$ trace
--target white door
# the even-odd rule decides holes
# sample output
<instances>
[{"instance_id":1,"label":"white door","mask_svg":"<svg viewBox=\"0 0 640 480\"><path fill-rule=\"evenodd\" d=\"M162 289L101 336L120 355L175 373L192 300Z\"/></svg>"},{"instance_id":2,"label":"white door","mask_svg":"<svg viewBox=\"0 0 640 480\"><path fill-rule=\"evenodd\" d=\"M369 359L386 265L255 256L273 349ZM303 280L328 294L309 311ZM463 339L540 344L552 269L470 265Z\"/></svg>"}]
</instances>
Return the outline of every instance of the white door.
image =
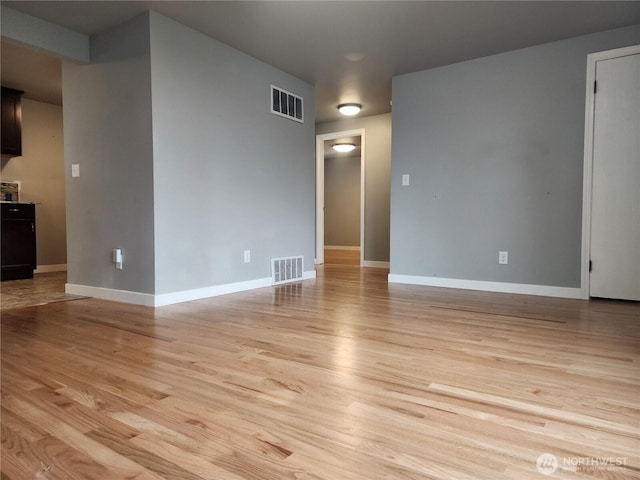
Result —
<instances>
[{"instance_id":1,"label":"white door","mask_svg":"<svg viewBox=\"0 0 640 480\"><path fill-rule=\"evenodd\" d=\"M619 299L640 300L640 53L615 58L605 59L596 62L596 91L594 100L591 235L590 259L591 264L589 296Z\"/></svg>"}]
</instances>

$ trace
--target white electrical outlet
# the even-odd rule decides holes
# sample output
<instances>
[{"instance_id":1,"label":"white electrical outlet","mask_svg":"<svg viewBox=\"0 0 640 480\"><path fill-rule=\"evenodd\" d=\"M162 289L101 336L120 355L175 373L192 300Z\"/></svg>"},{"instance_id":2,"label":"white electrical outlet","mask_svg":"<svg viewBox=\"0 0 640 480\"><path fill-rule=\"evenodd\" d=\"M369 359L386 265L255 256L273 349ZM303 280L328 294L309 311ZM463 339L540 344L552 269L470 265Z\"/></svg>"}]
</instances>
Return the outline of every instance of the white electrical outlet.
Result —
<instances>
[{"instance_id":1,"label":"white electrical outlet","mask_svg":"<svg viewBox=\"0 0 640 480\"><path fill-rule=\"evenodd\" d=\"M80 177L80 165L78 164L72 164L71 167L71 171L72 177Z\"/></svg>"},{"instance_id":2,"label":"white electrical outlet","mask_svg":"<svg viewBox=\"0 0 640 480\"><path fill-rule=\"evenodd\" d=\"M251 251L249 250L244 250L244 263L250 263L251 259Z\"/></svg>"},{"instance_id":3,"label":"white electrical outlet","mask_svg":"<svg viewBox=\"0 0 640 480\"><path fill-rule=\"evenodd\" d=\"M118 269L123 269L123 256L122 249L118 248L117 249L113 249L112 254L112 259L115 264L117 270Z\"/></svg>"},{"instance_id":4,"label":"white electrical outlet","mask_svg":"<svg viewBox=\"0 0 640 480\"><path fill-rule=\"evenodd\" d=\"M504 251L500 251L499 254L499 264L508 264L508 252Z\"/></svg>"}]
</instances>

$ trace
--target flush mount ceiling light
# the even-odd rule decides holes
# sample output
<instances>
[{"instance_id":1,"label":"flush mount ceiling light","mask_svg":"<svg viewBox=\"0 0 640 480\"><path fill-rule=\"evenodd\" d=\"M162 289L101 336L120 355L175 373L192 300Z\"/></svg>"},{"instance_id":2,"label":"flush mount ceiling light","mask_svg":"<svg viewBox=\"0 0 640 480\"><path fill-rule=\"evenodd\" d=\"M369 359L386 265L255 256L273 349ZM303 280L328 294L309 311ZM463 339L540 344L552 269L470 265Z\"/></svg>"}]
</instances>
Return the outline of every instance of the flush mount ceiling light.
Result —
<instances>
[{"instance_id":1,"label":"flush mount ceiling light","mask_svg":"<svg viewBox=\"0 0 640 480\"><path fill-rule=\"evenodd\" d=\"M365 56L363 53L359 52L349 52L344 54L344 58L352 62L359 62L363 60Z\"/></svg>"},{"instance_id":2,"label":"flush mount ceiling light","mask_svg":"<svg viewBox=\"0 0 640 480\"><path fill-rule=\"evenodd\" d=\"M357 147L353 144L351 143L337 143L332 146L332 147L335 151L343 153L347 153L352 151Z\"/></svg>"},{"instance_id":3,"label":"flush mount ceiling light","mask_svg":"<svg viewBox=\"0 0 640 480\"><path fill-rule=\"evenodd\" d=\"M342 104L338 105L338 109L340 113L347 116L351 116L355 115L359 113L362 107L360 104L354 103L344 103L346 104Z\"/></svg>"}]
</instances>

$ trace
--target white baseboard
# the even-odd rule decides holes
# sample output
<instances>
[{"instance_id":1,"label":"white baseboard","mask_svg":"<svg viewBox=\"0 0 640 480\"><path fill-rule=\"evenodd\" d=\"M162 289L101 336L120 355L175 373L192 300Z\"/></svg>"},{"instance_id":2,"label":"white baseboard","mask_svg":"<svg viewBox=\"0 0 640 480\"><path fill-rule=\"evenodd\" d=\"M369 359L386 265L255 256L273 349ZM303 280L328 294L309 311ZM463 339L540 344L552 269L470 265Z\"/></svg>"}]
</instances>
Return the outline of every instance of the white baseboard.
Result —
<instances>
[{"instance_id":1,"label":"white baseboard","mask_svg":"<svg viewBox=\"0 0 640 480\"><path fill-rule=\"evenodd\" d=\"M172 304L201 299L260 288L271 286L271 276L265 278L207 287L155 295L154 306L158 307Z\"/></svg>"},{"instance_id":2,"label":"white baseboard","mask_svg":"<svg viewBox=\"0 0 640 480\"><path fill-rule=\"evenodd\" d=\"M325 250L341 250L358 251L360 250L360 246L345 246L329 245L325 245Z\"/></svg>"},{"instance_id":3,"label":"white baseboard","mask_svg":"<svg viewBox=\"0 0 640 480\"><path fill-rule=\"evenodd\" d=\"M66 283L65 288L65 293L97 298L120 302L148 306L154 306L154 295L136 292L90 286Z\"/></svg>"},{"instance_id":4,"label":"white baseboard","mask_svg":"<svg viewBox=\"0 0 640 480\"><path fill-rule=\"evenodd\" d=\"M583 298L582 289L580 288L550 286L484 281L453 279L407 275L389 274L388 279L388 283L396 283L451 288L506 293L555 297L579 299Z\"/></svg>"},{"instance_id":5,"label":"white baseboard","mask_svg":"<svg viewBox=\"0 0 640 480\"><path fill-rule=\"evenodd\" d=\"M34 273L36 274L54 272L67 271L67 264L52 264L50 265L38 265Z\"/></svg>"},{"instance_id":6,"label":"white baseboard","mask_svg":"<svg viewBox=\"0 0 640 480\"><path fill-rule=\"evenodd\" d=\"M271 276L259 279L181 291L157 295L97 287L72 284L66 284L65 289L66 293L103 299L146 306L158 307L195 300L272 286ZM303 272L303 279L316 279L316 272L314 271Z\"/></svg>"},{"instance_id":7,"label":"white baseboard","mask_svg":"<svg viewBox=\"0 0 640 480\"><path fill-rule=\"evenodd\" d=\"M316 279L316 271L314 270L311 271L303 272L303 280L312 279Z\"/></svg>"},{"instance_id":8,"label":"white baseboard","mask_svg":"<svg viewBox=\"0 0 640 480\"><path fill-rule=\"evenodd\" d=\"M390 268L390 262L382 261L377 261L365 260L364 263L363 267L378 268Z\"/></svg>"}]
</instances>

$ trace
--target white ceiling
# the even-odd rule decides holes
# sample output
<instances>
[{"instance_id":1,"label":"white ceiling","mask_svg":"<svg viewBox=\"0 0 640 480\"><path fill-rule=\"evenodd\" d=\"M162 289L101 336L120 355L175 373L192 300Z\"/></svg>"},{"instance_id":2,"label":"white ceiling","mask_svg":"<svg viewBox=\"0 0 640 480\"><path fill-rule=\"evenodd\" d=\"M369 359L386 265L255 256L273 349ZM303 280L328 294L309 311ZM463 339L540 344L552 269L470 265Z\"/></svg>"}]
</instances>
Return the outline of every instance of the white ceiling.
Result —
<instances>
[{"instance_id":1,"label":"white ceiling","mask_svg":"<svg viewBox=\"0 0 640 480\"><path fill-rule=\"evenodd\" d=\"M336 105L345 102L363 103L362 117L390 111L392 76L426 69L589 33L640 23L640 1L548 1L536 2L514 1L347 1L236 1L228 2L206 1L3 1L3 5L88 35L109 29L148 9L158 12L294 75L316 86L316 122L338 119ZM59 61L40 53L14 47L2 41L2 84L27 91L26 97L60 104Z\"/></svg>"}]
</instances>

